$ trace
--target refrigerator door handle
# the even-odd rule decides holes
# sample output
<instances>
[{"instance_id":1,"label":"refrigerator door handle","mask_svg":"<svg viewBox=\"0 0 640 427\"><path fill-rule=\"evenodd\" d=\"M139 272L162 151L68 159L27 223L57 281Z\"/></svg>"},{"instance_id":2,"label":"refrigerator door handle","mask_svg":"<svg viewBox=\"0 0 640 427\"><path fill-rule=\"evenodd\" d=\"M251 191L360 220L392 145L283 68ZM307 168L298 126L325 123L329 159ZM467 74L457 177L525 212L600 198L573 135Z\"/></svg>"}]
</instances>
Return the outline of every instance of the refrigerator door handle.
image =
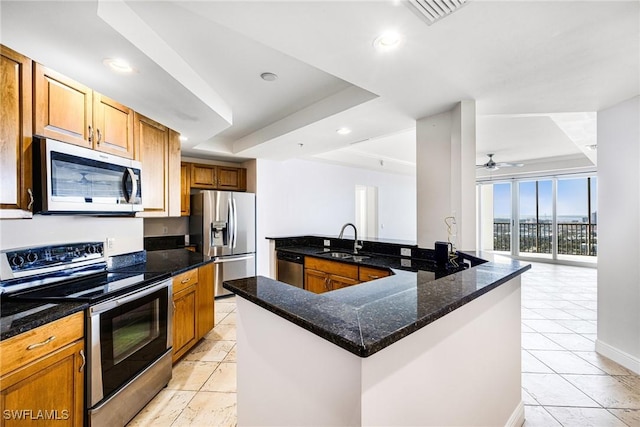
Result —
<instances>
[{"instance_id":1,"label":"refrigerator door handle","mask_svg":"<svg viewBox=\"0 0 640 427\"><path fill-rule=\"evenodd\" d=\"M237 218L237 207L235 198L232 196L233 216L233 221L234 225L233 230L233 246L231 247L235 248L237 243L237 227L238 223Z\"/></svg>"},{"instance_id":2,"label":"refrigerator door handle","mask_svg":"<svg viewBox=\"0 0 640 427\"><path fill-rule=\"evenodd\" d=\"M228 223L227 236L228 237L227 244L228 248L233 248L233 239L235 227L235 223L233 213L232 195L229 195L227 206L227 219Z\"/></svg>"},{"instance_id":3,"label":"refrigerator door handle","mask_svg":"<svg viewBox=\"0 0 640 427\"><path fill-rule=\"evenodd\" d=\"M236 261L249 260L254 258L254 255L246 255L248 256L229 257L225 257L217 259L213 262L218 264L221 263L234 262Z\"/></svg>"}]
</instances>

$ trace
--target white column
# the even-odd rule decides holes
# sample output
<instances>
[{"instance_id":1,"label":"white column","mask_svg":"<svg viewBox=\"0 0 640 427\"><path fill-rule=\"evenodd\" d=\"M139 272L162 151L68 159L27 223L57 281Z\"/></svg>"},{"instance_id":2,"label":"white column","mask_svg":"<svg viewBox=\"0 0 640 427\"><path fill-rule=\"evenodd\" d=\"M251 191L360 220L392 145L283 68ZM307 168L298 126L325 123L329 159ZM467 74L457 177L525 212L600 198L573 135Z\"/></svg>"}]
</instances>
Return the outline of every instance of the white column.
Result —
<instances>
[{"instance_id":1,"label":"white column","mask_svg":"<svg viewBox=\"0 0 640 427\"><path fill-rule=\"evenodd\" d=\"M480 217L480 229L482 245L481 250L494 250L493 233L493 224L494 220L493 203L493 185L490 184L480 185L481 208Z\"/></svg>"},{"instance_id":2,"label":"white column","mask_svg":"<svg viewBox=\"0 0 640 427\"><path fill-rule=\"evenodd\" d=\"M455 216L457 225L457 237L455 242L457 249L476 250L475 186L475 154L476 122L475 101L462 101L450 111L418 120L416 129L417 191L417 241L419 246L429 248L433 247L435 241L447 241L447 228L443 220L449 216Z\"/></svg>"},{"instance_id":3,"label":"white column","mask_svg":"<svg viewBox=\"0 0 640 427\"><path fill-rule=\"evenodd\" d=\"M598 113L597 125L598 149L598 317L597 351L626 367L640 374L640 199L640 97L637 96Z\"/></svg>"}]
</instances>

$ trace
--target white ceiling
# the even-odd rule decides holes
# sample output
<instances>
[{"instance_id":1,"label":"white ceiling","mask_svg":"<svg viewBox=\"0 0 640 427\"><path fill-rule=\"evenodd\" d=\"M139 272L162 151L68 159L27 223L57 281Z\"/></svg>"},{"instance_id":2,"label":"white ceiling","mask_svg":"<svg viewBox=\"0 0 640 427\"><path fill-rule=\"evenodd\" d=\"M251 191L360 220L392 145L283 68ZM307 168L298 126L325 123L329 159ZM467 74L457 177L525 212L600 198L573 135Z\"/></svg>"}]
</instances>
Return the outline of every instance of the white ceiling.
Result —
<instances>
[{"instance_id":1,"label":"white ceiling","mask_svg":"<svg viewBox=\"0 0 640 427\"><path fill-rule=\"evenodd\" d=\"M465 7L429 27L402 1L138 1L30 2L1 0L1 42L189 136L182 149L187 156L241 161L247 158L286 159L300 157L408 174L415 172L415 120L450 109L460 99L477 100L477 162L484 163L487 153L495 153L495 160L539 164L550 157L594 164L595 154L584 147L595 143L595 112L640 94L640 1L470 1ZM380 53L373 48L373 39L387 29L394 29L404 36L399 49ZM101 64L105 57L127 58L139 72L130 76L115 75ZM265 70L280 76L272 83L259 78ZM338 135L335 130L346 125L353 130L349 135Z\"/></svg>"}]
</instances>

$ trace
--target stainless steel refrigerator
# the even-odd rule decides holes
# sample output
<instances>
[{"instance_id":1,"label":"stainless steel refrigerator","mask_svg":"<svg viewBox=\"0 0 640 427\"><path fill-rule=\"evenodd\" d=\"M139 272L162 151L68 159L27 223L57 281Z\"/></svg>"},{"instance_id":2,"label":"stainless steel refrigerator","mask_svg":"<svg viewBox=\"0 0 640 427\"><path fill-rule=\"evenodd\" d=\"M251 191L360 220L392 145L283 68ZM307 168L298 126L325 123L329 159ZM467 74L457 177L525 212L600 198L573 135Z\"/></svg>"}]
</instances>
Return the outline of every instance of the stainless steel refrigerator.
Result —
<instances>
[{"instance_id":1,"label":"stainless steel refrigerator","mask_svg":"<svg viewBox=\"0 0 640 427\"><path fill-rule=\"evenodd\" d=\"M230 294L230 292L222 287L223 281L247 277L255 275L256 266L255 253L256 242L255 231L255 194L247 193L203 190L196 194L191 194L190 237L189 244L196 244L198 251L214 260L214 288L216 297Z\"/></svg>"}]
</instances>

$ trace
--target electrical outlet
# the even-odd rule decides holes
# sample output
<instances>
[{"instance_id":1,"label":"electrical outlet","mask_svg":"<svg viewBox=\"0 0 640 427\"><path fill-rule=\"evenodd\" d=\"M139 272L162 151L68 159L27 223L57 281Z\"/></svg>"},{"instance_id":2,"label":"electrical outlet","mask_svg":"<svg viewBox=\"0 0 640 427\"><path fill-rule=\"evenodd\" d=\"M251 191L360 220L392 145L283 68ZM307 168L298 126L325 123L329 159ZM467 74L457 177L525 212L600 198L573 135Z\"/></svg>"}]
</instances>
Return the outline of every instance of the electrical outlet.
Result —
<instances>
[{"instance_id":1,"label":"electrical outlet","mask_svg":"<svg viewBox=\"0 0 640 427\"><path fill-rule=\"evenodd\" d=\"M326 239L323 241L323 245L326 247L329 247L330 245L330 240Z\"/></svg>"},{"instance_id":2,"label":"electrical outlet","mask_svg":"<svg viewBox=\"0 0 640 427\"><path fill-rule=\"evenodd\" d=\"M163 234L168 234L168 227L164 226L163 227Z\"/></svg>"},{"instance_id":3,"label":"electrical outlet","mask_svg":"<svg viewBox=\"0 0 640 427\"><path fill-rule=\"evenodd\" d=\"M400 251L401 256L406 256L411 257L411 249L409 248L401 248Z\"/></svg>"},{"instance_id":4,"label":"electrical outlet","mask_svg":"<svg viewBox=\"0 0 640 427\"><path fill-rule=\"evenodd\" d=\"M114 246L115 240L115 238L107 238L106 241L106 245L108 250L112 250Z\"/></svg>"},{"instance_id":5,"label":"electrical outlet","mask_svg":"<svg viewBox=\"0 0 640 427\"><path fill-rule=\"evenodd\" d=\"M412 263L410 259L401 259L401 266L404 267L411 267L412 265Z\"/></svg>"}]
</instances>

